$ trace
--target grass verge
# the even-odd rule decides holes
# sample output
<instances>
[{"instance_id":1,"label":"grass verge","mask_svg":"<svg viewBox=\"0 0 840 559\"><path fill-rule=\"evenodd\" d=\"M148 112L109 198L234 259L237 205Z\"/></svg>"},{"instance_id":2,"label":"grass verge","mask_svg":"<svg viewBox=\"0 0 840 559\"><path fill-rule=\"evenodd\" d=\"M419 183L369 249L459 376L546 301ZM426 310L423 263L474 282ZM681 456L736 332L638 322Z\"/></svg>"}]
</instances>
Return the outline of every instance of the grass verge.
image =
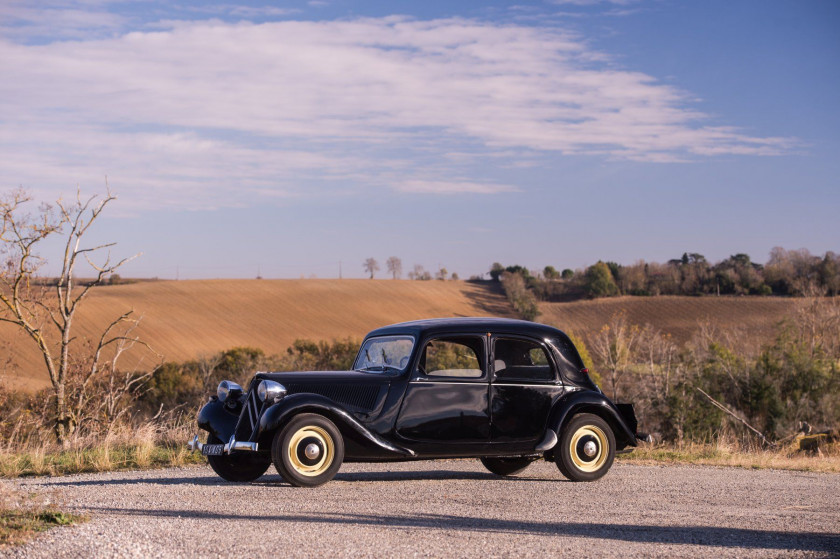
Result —
<instances>
[{"instance_id":1,"label":"grass verge","mask_svg":"<svg viewBox=\"0 0 840 559\"><path fill-rule=\"evenodd\" d=\"M199 454L187 450L184 444L173 445L140 443L130 444L94 446L61 450L51 450L47 448L38 448L25 451L0 453L0 476L7 478L26 476L57 475L91 472L101 472L134 469L149 469L180 466L190 464L205 463L205 458Z\"/></svg>"},{"instance_id":2,"label":"grass verge","mask_svg":"<svg viewBox=\"0 0 840 559\"><path fill-rule=\"evenodd\" d=\"M618 460L622 462L654 465L671 464L682 464L736 467L748 469L774 469L830 473L840 473L840 443L833 443L822 448L816 453L807 453L792 447L773 450L743 450L724 444L692 444L680 446L672 445L642 445L630 453L619 455Z\"/></svg>"}]
</instances>

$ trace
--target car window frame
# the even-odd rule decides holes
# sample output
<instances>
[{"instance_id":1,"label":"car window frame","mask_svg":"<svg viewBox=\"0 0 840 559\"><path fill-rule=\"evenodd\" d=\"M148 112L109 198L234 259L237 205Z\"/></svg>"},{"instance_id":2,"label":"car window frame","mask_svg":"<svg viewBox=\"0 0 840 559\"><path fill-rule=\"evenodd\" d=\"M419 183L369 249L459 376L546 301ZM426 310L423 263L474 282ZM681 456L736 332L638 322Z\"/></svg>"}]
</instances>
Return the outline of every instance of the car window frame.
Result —
<instances>
[{"instance_id":1,"label":"car window frame","mask_svg":"<svg viewBox=\"0 0 840 559\"><path fill-rule=\"evenodd\" d=\"M446 383L488 383L490 378L489 352L487 340L489 336L486 332L453 332L451 333L439 333L425 337L417 347L419 348L413 367L412 378L413 381ZM475 338L481 341L482 354L478 356L480 367L483 359L482 375L477 377L438 376L426 374L420 370L420 363L428 345L436 340L445 340L448 338Z\"/></svg>"},{"instance_id":2,"label":"car window frame","mask_svg":"<svg viewBox=\"0 0 840 559\"><path fill-rule=\"evenodd\" d=\"M561 384L559 368L555 360L550 346L541 340L532 337L519 334L494 333L489 340L489 347L488 368L493 370L488 372L492 383L505 384L526 384L549 385ZM498 378L495 367L495 354L496 342L501 339L506 340L515 340L524 341L538 346L543 352L553 373L553 379L530 379L522 377L504 378Z\"/></svg>"}]
</instances>

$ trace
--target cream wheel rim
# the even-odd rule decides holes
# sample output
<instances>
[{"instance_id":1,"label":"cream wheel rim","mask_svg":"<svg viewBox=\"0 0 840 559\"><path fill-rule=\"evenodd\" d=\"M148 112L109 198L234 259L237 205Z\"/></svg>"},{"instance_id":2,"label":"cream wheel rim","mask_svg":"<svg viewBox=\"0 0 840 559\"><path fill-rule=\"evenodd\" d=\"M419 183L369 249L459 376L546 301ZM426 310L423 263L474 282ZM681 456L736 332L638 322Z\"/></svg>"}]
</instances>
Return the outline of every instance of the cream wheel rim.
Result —
<instances>
[{"instance_id":1,"label":"cream wheel rim","mask_svg":"<svg viewBox=\"0 0 840 559\"><path fill-rule=\"evenodd\" d=\"M324 429L317 426L310 425L298 429L290 438L287 450L287 454L289 462L296 472L302 475L312 477L320 475L327 471L334 459L335 453L335 447L331 435Z\"/></svg>"},{"instance_id":2,"label":"cream wheel rim","mask_svg":"<svg viewBox=\"0 0 840 559\"><path fill-rule=\"evenodd\" d=\"M572 461L577 468L584 472L594 472L598 470L605 464L608 454L608 440L604 431L599 427L592 425L585 425L576 430L571 439L569 445L569 451Z\"/></svg>"}]
</instances>

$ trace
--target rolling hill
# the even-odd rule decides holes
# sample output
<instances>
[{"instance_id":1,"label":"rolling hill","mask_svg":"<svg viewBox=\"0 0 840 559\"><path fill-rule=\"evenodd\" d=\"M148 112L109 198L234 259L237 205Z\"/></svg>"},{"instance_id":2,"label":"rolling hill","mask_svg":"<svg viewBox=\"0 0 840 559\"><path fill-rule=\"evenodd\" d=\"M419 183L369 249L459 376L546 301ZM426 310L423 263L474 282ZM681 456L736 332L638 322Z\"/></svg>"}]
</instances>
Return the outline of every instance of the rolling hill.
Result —
<instances>
[{"instance_id":1,"label":"rolling hill","mask_svg":"<svg viewBox=\"0 0 840 559\"><path fill-rule=\"evenodd\" d=\"M331 339L351 337L360 339L371 329L391 323L423 318L465 316L515 316L498 288L466 282L368 280L213 280L144 282L95 288L79 310L74 332L80 338L92 338L122 312L132 308L142 319L137 331L141 338L168 361L183 361L238 346L259 347L269 354L283 352L296 338ZM3 379L10 388L36 389L48 386L49 382L43 360L31 340L17 333L8 324L0 324L0 342L7 345L13 362L6 365ZM121 360L123 367L148 366L157 359L150 352L136 351Z\"/></svg>"},{"instance_id":2,"label":"rolling hill","mask_svg":"<svg viewBox=\"0 0 840 559\"><path fill-rule=\"evenodd\" d=\"M433 317L476 316L515 316L497 285L463 282L368 280L213 280L144 282L95 288L79 312L75 333L81 342L96 335L112 319L129 308L143 318L137 333L168 361L184 361L238 346L260 347L267 353L281 353L297 338L324 340L351 337L358 339L375 327L402 321ZM793 310L793 300L770 298L623 297L603 300L540 304L542 313L538 320L585 336L598 331L614 314L623 310L633 324L650 323L684 342L703 319L710 318L725 326L738 325L752 336L770 337L774 323ZM11 358L0 362L0 379L9 388L35 390L49 385L41 357L31 342L3 323L0 327L0 350ZM140 351L121 361L123 367L149 367L156 361L153 355Z\"/></svg>"}]
</instances>

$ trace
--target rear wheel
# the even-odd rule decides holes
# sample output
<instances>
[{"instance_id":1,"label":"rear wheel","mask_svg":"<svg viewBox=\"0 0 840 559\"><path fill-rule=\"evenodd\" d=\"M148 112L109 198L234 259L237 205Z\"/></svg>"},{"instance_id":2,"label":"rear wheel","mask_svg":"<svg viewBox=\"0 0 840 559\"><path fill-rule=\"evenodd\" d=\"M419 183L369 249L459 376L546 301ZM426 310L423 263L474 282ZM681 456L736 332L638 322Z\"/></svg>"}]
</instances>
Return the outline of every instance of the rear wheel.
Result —
<instances>
[{"instance_id":1,"label":"rear wheel","mask_svg":"<svg viewBox=\"0 0 840 559\"><path fill-rule=\"evenodd\" d=\"M555 460L559 469L564 476L573 481L594 481L606 474L614 461L616 444L613 432L605 420L596 415L583 413L575 416L564 426L558 447L555 451Z\"/></svg>"},{"instance_id":2,"label":"rear wheel","mask_svg":"<svg viewBox=\"0 0 840 559\"><path fill-rule=\"evenodd\" d=\"M514 475L520 473L531 464L532 460L528 458L519 457L507 458L484 457L479 459L486 469L497 475L504 476Z\"/></svg>"},{"instance_id":3,"label":"rear wheel","mask_svg":"<svg viewBox=\"0 0 840 559\"><path fill-rule=\"evenodd\" d=\"M276 433L272 446L272 460L277 470L284 479L292 485L300 487L314 487L330 481L337 473L343 461L344 455L344 442L340 432L333 422L323 416L316 414L301 414L296 416L282 429Z\"/></svg>"},{"instance_id":4,"label":"rear wheel","mask_svg":"<svg viewBox=\"0 0 840 559\"><path fill-rule=\"evenodd\" d=\"M271 458L266 454L251 452L238 452L230 455L207 456L208 463L219 476L228 481L237 482L249 482L257 479L264 474L271 464ZM211 434L208 438L208 444L221 444L221 440Z\"/></svg>"}]
</instances>

